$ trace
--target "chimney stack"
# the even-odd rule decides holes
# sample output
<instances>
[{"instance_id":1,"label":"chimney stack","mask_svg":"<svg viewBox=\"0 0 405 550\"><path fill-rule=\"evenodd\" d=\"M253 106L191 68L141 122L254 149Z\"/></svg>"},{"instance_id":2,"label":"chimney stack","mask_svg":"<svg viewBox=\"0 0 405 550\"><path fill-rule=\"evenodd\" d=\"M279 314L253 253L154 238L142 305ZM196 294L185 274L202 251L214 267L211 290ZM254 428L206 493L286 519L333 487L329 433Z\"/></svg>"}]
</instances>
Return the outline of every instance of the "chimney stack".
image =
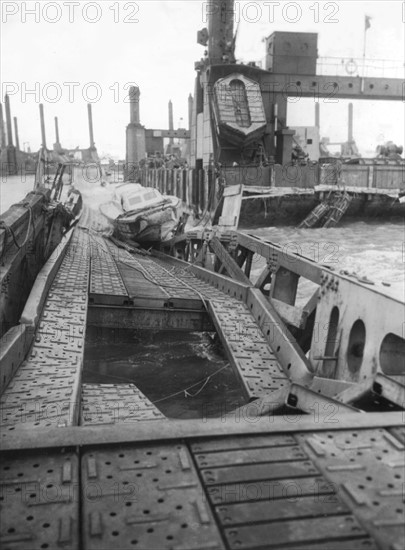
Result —
<instances>
[{"instance_id":1,"label":"chimney stack","mask_svg":"<svg viewBox=\"0 0 405 550\"><path fill-rule=\"evenodd\" d=\"M54 117L55 125L55 133L56 143L59 143L59 134L58 121L58 117Z\"/></svg>"},{"instance_id":2,"label":"chimney stack","mask_svg":"<svg viewBox=\"0 0 405 550\"><path fill-rule=\"evenodd\" d=\"M168 104L169 122L169 130L173 131L174 129L173 116L173 105L171 100L170 99ZM169 139L169 148L170 154L172 151L172 147L174 143L174 139L175 138L171 137Z\"/></svg>"},{"instance_id":3,"label":"chimney stack","mask_svg":"<svg viewBox=\"0 0 405 550\"><path fill-rule=\"evenodd\" d=\"M43 104L40 104L39 106L40 114L41 134L42 143L42 147L46 149L47 148L46 143L45 123L44 116L44 109Z\"/></svg>"},{"instance_id":4,"label":"chimney stack","mask_svg":"<svg viewBox=\"0 0 405 550\"><path fill-rule=\"evenodd\" d=\"M5 97L6 124L7 128L7 142L8 146L13 146L12 127L11 117L10 104L9 96L7 94Z\"/></svg>"},{"instance_id":5,"label":"chimney stack","mask_svg":"<svg viewBox=\"0 0 405 550\"><path fill-rule=\"evenodd\" d=\"M193 104L193 97L191 93L190 92L188 99L188 129L191 130L192 122Z\"/></svg>"},{"instance_id":6,"label":"chimney stack","mask_svg":"<svg viewBox=\"0 0 405 550\"><path fill-rule=\"evenodd\" d=\"M57 151L61 151L62 148L60 142L59 136L58 117L55 116L54 118L55 126L55 138L56 140L54 145L54 149Z\"/></svg>"},{"instance_id":7,"label":"chimney stack","mask_svg":"<svg viewBox=\"0 0 405 550\"><path fill-rule=\"evenodd\" d=\"M353 105L354 104L350 103L348 105L348 142L352 142L353 140Z\"/></svg>"},{"instance_id":8,"label":"chimney stack","mask_svg":"<svg viewBox=\"0 0 405 550\"><path fill-rule=\"evenodd\" d=\"M13 117L14 123L14 129L16 145L16 148L19 152L20 148L19 141L18 128L17 117Z\"/></svg>"},{"instance_id":9,"label":"chimney stack","mask_svg":"<svg viewBox=\"0 0 405 550\"><path fill-rule=\"evenodd\" d=\"M92 110L92 105L89 103L87 107L88 107L88 118L89 128L90 144L90 148L93 149L95 148L94 138L93 129Z\"/></svg>"},{"instance_id":10,"label":"chimney stack","mask_svg":"<svg viewBox=\"0 0 405 550\"><path fill-rule=\"evenodd\" d=\"M6 146L5 126L4 121L3 115L3 111L2 104L0 104L0 149L4 149Z\"/></svg>"},{"instance_id":11,"label":"chimney stack","mask_svg":"<svg viewBox=\"0 0 405 550\"><path fill-rule=\"evenodd\" d=\"M140 91L138 87L132 86L129 91L130 103L130 124L140 124Z\"/></svg>"}]
</instances>

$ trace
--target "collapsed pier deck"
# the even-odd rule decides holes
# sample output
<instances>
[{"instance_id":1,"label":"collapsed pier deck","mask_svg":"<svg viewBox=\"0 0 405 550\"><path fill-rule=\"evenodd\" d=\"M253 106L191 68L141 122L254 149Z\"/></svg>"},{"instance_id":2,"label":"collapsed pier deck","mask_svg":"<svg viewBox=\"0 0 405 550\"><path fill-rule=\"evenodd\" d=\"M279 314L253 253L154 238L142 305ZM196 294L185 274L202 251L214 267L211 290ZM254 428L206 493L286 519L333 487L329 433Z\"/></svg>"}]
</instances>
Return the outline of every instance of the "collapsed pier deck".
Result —
<instances>
[{"instance_id":1,"label":"collapsed pier deck","mask_svg":"<svg viewBox=\"0 0 405 550\"><path fill-rule=\"evenodd\" d=\"M282 395L290 380L247 302L248 286L171 259L121 247L91 231L76 228L49 288L43 286L43 299L29 301L23 315L27 327L35 331L33 343L24 362L13 374L1 398L1 439L2 445L1 490L2 521L0 539L3 549L66 548L124 548L194 550L269 548L351 550L367 548L402 549L405 541L403 488L405 436L402 413L337 415L333 409L329 415L285 415L259 418L247 409L214 421L176 421L166 418L152 402L133 385L81 384L86 325L143 329L216 330L248 400Z\"/></svg>"}]
</instances>

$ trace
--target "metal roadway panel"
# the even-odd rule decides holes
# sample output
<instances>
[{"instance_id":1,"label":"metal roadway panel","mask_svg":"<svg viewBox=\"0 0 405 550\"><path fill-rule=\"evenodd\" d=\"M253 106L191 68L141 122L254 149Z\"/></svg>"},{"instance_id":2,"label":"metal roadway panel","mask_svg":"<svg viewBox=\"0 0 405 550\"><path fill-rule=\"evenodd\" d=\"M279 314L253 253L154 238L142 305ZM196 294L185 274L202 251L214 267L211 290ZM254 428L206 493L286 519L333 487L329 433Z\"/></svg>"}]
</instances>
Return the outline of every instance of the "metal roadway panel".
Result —
<instances>
[{"instance_id":1,"label":"metal roadway panel","mask_svg":"<svg viewBox=\"0 0 405 550\"><path fill-rule=\"evenodd\" d=\"M25 428L66 426L75 424L77 419L87 311L87 298L89 267L88 244L87 234L82 231L76 231L72 239L59 271L55 278L47 297L32 347L26 359L1 397L1 425L6 431L13 430L17 427Z\"/></svg>"},{"instance_id":2,"label":"metal roadway panel","mask_svg":"<svg viewBox=\"0 0 405 550\"><path fill-rule=\"evenodd\" d=\"M98 304L119 305L128 303L128 294L125 286L117 266L104 239L92 233L90 237L91 247L91 270L90 281L89 302Z\"/></svg>"},{"instance_id":3,"label":"metal roadway panel","mask_svg":"<svg viewBox=\"0 0 405 550\"><path fill-rule=\"evenodd\" d=\"M150 256L131 255L128 251L116 249L113 254L119 253L117 261L120 271L123 277L134 305L145 305L141 298L147 298L146 304L150 307L170 307L198 309L202 308L201 297L194 290L184 283L175 275L157 263ZM113 245L110 242L110 251Z\"/></svg>"},{"instance_id":4,"label":"metal roadway panel","mask_svg":"<svg viewBox=\"0 0 405 550\"><path fill-rule=\"evenodd\" d=\"M228 297L227 303L222 302L210 301L209 306L210 313L222 343L227 352L233 367L244 386L248 398L253 398L271 394L272 391L287 387L288 380L255 320L246 305L232 298Z\"/></svg>"},{"instance_id":5,"label":"metal roadway panel","mask_svg":"<svg viewBox=\"0 0 405 550\"><path fill-rule=\"evenodd\" d=\"M342 500L336 490L336 485L325 479L294 436L270 435L266 436L231 437L224 440L200 440L190 446L205 485L208 497L230 549L249 548L283 548L306 544L308 548L330 548L336 549L375 548L371 539L351 512L350 506Z\"/></svg>"},{"instance_id":6,"label":"metal roadway panel","mask_svg":"<svg viewBox=\"0 0 405 550\"><path fill-rule=\"evenodd\" d=\"M121 548L138 548L144 550L170 549L183 550L219 550L224 548L221 537L203 492L199 478L187 449L184 445L178 443L170 445L119 447L112 450L93 450L84 454L82 460L82 474L83 486L97 488L97 497L84 499L82 504L83 524L83 549L90 550Z\"/></svg>"},{"instance_id":7,"label":"metal roadway panel","mask_svg":"<svg viewBox=\"0 0 405 550\"><path fill-rule=\"evenodd\" d=\"M78 457L74 453L53 451L51 454L47 453L24 455L17 457L3 457L0 472L1 529L0 540L2 550L33 550L62 548L68 550L75 550L79 548L79 504L80 498Z\"/></svg>"},{"instance_id":8,"label":"metal roadway panel","mask_svg":"<svg viewBox=\"0 0 405 550\"><path fill-rule=\"evenodd\" d=\"M82 401L80 425L86 425L128 423L149 420L164 420L166 417L147 398L134 384L82 384Z\"/></svg>"},{"instance_id":9,"label":"metal roadway panel","mask_svg":"<svg viewBox=\"0 0 405 550\"><path fill-rule=\"evenodd\" d=\"M349 505L359 520L382 548L398 550L405 547L405 519L403 486L405 467L405 445L388 431L383 429L363 430L352 429L340 432L322 432L317 434L298 436L301 442L318 467L330 481L335 484L342 500Z\"/></svg>"}]
</instances>

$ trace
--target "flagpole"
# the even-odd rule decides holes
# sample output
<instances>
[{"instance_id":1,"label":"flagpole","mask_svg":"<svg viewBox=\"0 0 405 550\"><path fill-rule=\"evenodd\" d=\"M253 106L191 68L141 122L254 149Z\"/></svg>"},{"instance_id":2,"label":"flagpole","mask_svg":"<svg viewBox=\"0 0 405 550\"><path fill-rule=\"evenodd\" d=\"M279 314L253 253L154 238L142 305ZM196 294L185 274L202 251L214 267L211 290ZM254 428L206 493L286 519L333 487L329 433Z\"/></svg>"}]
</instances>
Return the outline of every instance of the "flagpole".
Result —
<instances>
[{"instance_id":1,"label":"flagpole","mask_svg":"<svg viewBox=\"0 0 405 550\"><path fill-rule=\"evenodd\" d=\"M366 44L367 32L367 28L366 26L364 32L363 51L363 79L365 76L366 56Z\"/></svg>"}]
</instances>

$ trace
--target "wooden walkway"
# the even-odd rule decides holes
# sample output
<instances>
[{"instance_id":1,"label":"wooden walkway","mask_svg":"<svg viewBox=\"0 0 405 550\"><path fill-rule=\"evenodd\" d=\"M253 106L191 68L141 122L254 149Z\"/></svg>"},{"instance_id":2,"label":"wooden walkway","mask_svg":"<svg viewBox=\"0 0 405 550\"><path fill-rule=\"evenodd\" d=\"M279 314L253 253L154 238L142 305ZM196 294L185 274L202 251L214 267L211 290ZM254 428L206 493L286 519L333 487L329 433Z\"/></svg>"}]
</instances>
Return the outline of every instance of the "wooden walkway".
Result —
<instances>
[{"instance_id":1,"label":"wooden walkway","mask_svg":"<svg viewBox=\"0 0 405 550\"><path fill-rule=\"evenodd\" d=\"M259 417L245 409L213 421L170 421L135 385L81 384L86 326L131 327L145 329L216 330L248 400L282 395L290 382L246 300L248 286L193 268L184 263L119 247L92 231L76 229L41 310L31 350L1 397L1 513L0 542L3 550L66 549L143 549L201 550L232 549L346 550L375 549L403 550L405 542L403 489L405 436L402 413L337 415L319 416L290 412L275 417Z\"/></svg>"}]
</instances>

